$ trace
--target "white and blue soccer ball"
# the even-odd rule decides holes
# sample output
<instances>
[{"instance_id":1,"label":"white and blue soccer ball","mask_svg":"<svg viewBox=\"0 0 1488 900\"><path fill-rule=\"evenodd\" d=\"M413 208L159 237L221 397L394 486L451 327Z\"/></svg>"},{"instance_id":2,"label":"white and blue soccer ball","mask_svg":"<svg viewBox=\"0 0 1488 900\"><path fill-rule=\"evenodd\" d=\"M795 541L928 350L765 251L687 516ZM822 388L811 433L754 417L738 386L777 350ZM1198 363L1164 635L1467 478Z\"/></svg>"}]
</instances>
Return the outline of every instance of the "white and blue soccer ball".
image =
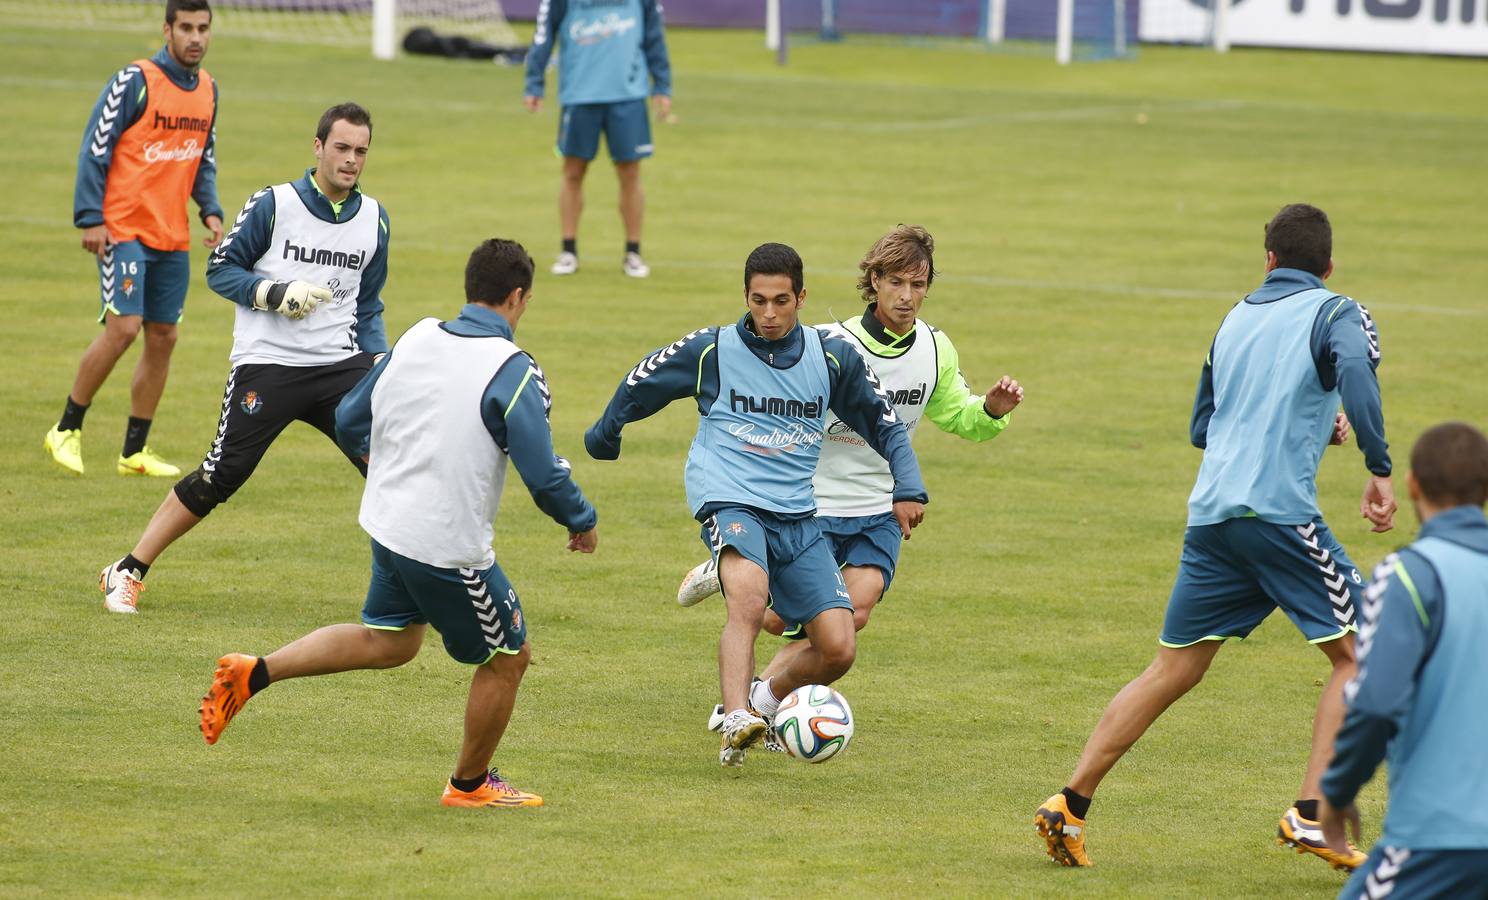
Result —
<instances>
[{"instance_id":1,"label":"white and blue soccer ball","mask_svg":"<svg viewBox=\"0 0 1488 900\"><path fill-rule=\"evenodd\" d=\"M781 742L792 757L812 763L824 762L840 754L850 741L854 730L854 719L848 703L839 692L825 685L805 685L793 691L782 700L773 720L773 726Z\"/></svg>"}]
</instances>

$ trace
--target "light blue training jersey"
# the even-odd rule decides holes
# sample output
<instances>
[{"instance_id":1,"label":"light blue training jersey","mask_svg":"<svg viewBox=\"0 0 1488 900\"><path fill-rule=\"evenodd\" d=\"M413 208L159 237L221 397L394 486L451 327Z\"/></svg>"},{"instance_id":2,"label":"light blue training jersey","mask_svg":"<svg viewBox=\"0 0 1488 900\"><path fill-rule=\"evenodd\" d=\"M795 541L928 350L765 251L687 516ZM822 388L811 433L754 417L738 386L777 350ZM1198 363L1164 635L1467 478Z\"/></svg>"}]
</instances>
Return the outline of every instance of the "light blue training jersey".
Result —
<instances>
[{"instance_id":1,"label":"light blue training jersey","mask_svg":"<svg viewBox=\"0 0 1488 900\"><path fill-rule=\"evenodd\" d=\"M814 328L802 327L805 345L797 363L779 370L756 357L732 327L719 328L716 348L719 382L717 399L700 419L684 472L689 507L695 515L706 503L730 503L782 514L811 514L815 509L812 481L820 454L831 387L821 336Z\"/></svg>"},{"instance_id":2,"label":"light blue training jersey","mask_svg":"<svg viewBox=\"0 0 1488 900\"><path fill-rule=\"evenodd\" d=\"M559 102L564 107L580 104L614 103L643 99L650 94L671 95L670 70L660 4L655 0L544 0L539 4L532 43L526 61L525 96L543 96L546 64L555 48L559 53Z\"/></svg>"},{"instance_id":3,"label":"light blue training jersey","mask_svg":"<svg viewBox=\"0 0 1488 900\"><path fill-rule=\"evenodd\" d=\"M1214 388L1214 406L1199 474L1189 500L1188 526L1209 525L1252 514L1274 524L1301 525L1317 519L1316 476L1323 451L1328 445L1340 403L1337 389L1323 390L1311 348L1314 323L1324 302L1338 295L1322 287L1300 291L1268 302L1240 302L1228 313L1215 339L1211 358Z\"/></svg>"},{"instance_id":4,"label":"light blue training jersey","mask_svg":"<svg viewBox=\"0 0 1488 900\"><path fill-rule=\"evenodd\" d=\"M1441 537L1423 537L1409 546L1429 563L1441 582L1441 626L1436 644L1420 671L1412 705L1389 750L1389 804L1380 841L1392 846L1419 849L1488 849L1488 769L1480 757L1488 743L1488 703L1482 695L1488 683L1488 654L1483 653L1488 634L1488 555Z\"/></svg>"}]
</instances>

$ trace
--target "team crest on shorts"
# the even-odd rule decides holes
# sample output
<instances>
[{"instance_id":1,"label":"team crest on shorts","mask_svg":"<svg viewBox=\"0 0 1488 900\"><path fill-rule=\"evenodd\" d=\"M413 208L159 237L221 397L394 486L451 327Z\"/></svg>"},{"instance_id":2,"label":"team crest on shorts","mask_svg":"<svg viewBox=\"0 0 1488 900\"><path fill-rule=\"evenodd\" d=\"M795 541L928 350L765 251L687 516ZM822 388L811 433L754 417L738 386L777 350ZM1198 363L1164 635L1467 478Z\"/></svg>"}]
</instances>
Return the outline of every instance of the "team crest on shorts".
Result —
<instances>
[{"instance_id":1,"label":"team crest on shorts","mask_svg":"<svg viewBox=\"0 0 1488 900\"><path fill-rule=\"evenodd\" d=\"M135 284L132 278L126 278L122 282L121 289L126 296L132 296L132 292Z\"/></svg>"},{"instance_id":2,"label":"team crest on shorts","mask_svg":"<svg viewBox=\"0 0 1488 900\"><path fill-rule=\"evenodd\" d=\"M245 412L251 415L257 413L264 405L256 391L249 390L245 395L240 405Z\"/></svg>"},{"instance_id":3,"label":"team crest on shorts","mask_svg":"<svg viewBox=\"0 0 1488 900\"><path fill-rule=\"evenodd\" d=\"M733 535L740 535L746 533L746 526L741 522L736 521L730 523L725 529L728 534Z\"/></svg>"}]
</instances>

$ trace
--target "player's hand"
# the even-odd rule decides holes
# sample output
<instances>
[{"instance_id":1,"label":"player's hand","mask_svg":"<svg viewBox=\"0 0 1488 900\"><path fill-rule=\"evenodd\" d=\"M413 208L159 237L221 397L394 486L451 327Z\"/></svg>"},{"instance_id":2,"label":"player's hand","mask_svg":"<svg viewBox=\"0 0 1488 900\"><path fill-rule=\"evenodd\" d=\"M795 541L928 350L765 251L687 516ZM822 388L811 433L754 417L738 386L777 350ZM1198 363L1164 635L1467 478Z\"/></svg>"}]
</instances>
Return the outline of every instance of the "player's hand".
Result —
<instances>
[{"instance_id":1,"label":"player's hand","mask_svg":"<svg viewBox=\"0 0 1488 900\"><path fill-rule=\"evenodd\" d=\"M320 303L332 300L332 292L328 289L300 281L278 282L263 280L256 287L253 306L257 309L277 312L293 320L299 320L309 315Z\"/></svg>"},{"instance_id":2,"label":"player's hand","mask_svg":"<svg viewBox=\"0 0 1488 900\"><path fill-rule=\"evenodd\" d=\"M672 113L672 99L669 95L659 94L653 97L655 112L658 118L668 124L673 124L675 119Z\"/></svg>"},{"instance_id":3,"label":"player's hand","mask_svg":"<svg viewBox=\"0 0 1488 900\"><path fill-rule=\"evenodd\" d=\"M535 113L540 110L542 103L542 98L539 96L533 96L529 95L523 97L523 102L526 109L530 112Z\"/></svg>"},{"instance_id":4,"label":"player's hand","mask_svg":"<svg viewBox=\"0 0 1488 900\"><path fill-rule=\"evenodd\" d=\"M1334 428L1330 441L1333 446L1346 444L1350 436L1351 427L1346 415L1340 411L1335 418Z\"/></svg>"},{"instance_id":5,"label":"player's hand","mask_svg":"<svg viewBox=\"0 0 1488 900\"><path fill-rule=\"evenodd\" d=\"M114 242L105 224L83 228L81 239L81 245L84 250L91 253L101 260L109 248L113 246Z\"/></svg>"},{"instance_id":6,"label":"player's hand","mask_svg":"<svg viewBox=\"0 0 1488 900\"><path fill-rule=\"evenodd\" d=\"M1397 507L1393 492L1393 486L1390 476L1372 476L1366 484L1360 506L1361 516L1369 520L1373 525L1372 530L1377 533L1387 532L1393 528L1393 520Z\"/></svg>"},{"instance_id":7,"label":"player's hand","mask_svg":"<svg viewBox=\"0 0 1488 900\"><path fill-rule=\"evenodd\" d=\"M585 553L594 553L597 546L597 529L592 528L584 532L578 533L570 533L567 545L567 550Z\"/></svg>"},{"instance_id":8,"label":"player's hand","mask_svg":"<svg viewBox=\"0 0 1488 900\"><path fill-rule=\"evenodd\" d=\"M988 415L994 418L1000 418L1010 412L1020 404L1024 397L1024 389L1017 381L1009 376L1003 376L993 388L987 392L984 402L984 409Z\"/></svg>"},{"instance_id":9,"label":"player's hand","mask_svg":"<svg viewBox=\"0 0 1488 900\"><path fill-rule=\"evenodd\" d=\"M911 530L922 523L924 515L924 505L916 501L904 500L893 503L893 514L901 529L901 533L904 540L910 540Z\"/></svg>"},{"instance_id":10,"label":"player's hand","mask_svg":"<svg viewBox=\"0 0 1488 900\"><path fill-rule=\"evenodd\" d=\"M223 223L220 216L213 215L205 218L203 221L210 233L208 237L203 239L203 246L210 249L216 247L221 241L223 237Z\"/></svg>"},{"instance_id":11,"label":"player's hand","mask_svg":"<svg viewBox=\"0 0 1488 900\"><path fill-rule=\"evenodd\" d=\"M1361 819L1356 805L1350 804L1346 809L1340 810L1333 807L1326 798L1319 798L1319 820L1324 840L1333 851L1342 855L1350 855L1345 827L1347 823L1348 830L1356 844L1361 843Z\"/></svg>"}]
</instances>

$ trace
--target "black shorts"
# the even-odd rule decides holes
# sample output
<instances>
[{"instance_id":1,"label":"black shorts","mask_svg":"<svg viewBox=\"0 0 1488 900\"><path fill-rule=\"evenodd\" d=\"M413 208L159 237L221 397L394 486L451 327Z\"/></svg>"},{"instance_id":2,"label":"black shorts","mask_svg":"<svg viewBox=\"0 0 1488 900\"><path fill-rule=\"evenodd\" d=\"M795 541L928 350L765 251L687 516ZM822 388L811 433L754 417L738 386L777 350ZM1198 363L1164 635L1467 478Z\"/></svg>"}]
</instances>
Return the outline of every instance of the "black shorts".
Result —
<instances>
[{"instance_id":1,"label":"black shorts","mask_svg":"<svg viewBox=\"0 0 1488 900\"><path fill-rule=\"evenodd\" d=\"M222 412L214 441L198 471L213 486L219 501L224 501L248 479L274 440L291 422L304 421L335 441L335 411L340 399L362 379L372 366L373 354L360 353L331 365L299 367L275 364L244 364L233 368L225 388ZM365 477L366 465L359 457L347 457ZM206 511L194 509L188 496L182 496L183 503L195 514L205 515Z\"/></svg>"}]
</instances>

